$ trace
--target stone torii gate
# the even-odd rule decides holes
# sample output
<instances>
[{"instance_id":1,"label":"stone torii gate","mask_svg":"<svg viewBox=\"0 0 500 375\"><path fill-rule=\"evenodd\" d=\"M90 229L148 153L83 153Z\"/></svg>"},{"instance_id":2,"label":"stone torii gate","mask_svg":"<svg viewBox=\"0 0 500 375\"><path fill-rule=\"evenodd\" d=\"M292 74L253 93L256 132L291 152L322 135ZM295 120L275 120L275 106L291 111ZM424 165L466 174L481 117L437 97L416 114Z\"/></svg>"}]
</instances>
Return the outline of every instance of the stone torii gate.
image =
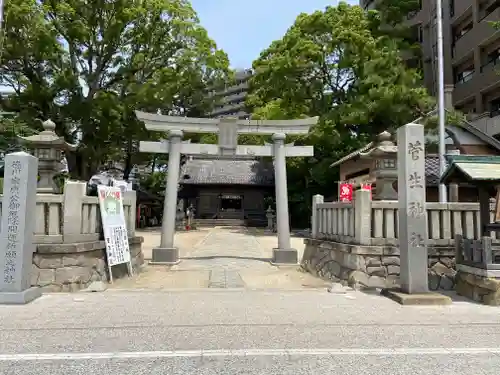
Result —
<instances>
[{"instance_id":1,"label":"stone torii gate","mask_svg":"<svg viewBox=\"0 0 500 375\"><path fill-rule=\"evenodd\" d=\"M208 119L204 118L193 118L161 115L136 111L137 118L144 122L147 130L154 131L168 132L168 141L158 142L140 141L140 152L159 153L169 153L167 182L164 206L160 246L152 250L152 264L175 264L179 262L179 251L174 245L175 224L180 166L180 155L247 156L273 156L274 160L277 219L278 245L273 251L273 257L272 262L276 264L296 264L298 260L297 249L291 249L288 204L286 162L286 157L299 157L314 156L313 146L303 146L285 145L284 141L287 134L292 135L307 134L311 126L317 124L318 117L290 120L239 120L235 118ZM218 133L218 144L194 144L182 141L183 132L192 133ZM262 146L252 145L237 145L238 134L272 135L273 143Z\"/></svg>"}]
</instances>

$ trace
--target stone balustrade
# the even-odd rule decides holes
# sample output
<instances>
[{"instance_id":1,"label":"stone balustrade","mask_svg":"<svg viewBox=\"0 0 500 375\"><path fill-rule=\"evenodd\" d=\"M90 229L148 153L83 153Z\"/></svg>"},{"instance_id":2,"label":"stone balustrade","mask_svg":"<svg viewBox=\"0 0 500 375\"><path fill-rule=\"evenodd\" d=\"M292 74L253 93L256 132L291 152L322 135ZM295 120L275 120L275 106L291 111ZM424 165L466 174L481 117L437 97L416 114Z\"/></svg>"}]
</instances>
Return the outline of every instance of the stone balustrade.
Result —
<instances>
[{"instance_id":1,"label":"stone balustrade","mask_svg":"<svg viewBox=\"0 0 500 375\"><path fill-rule=\"evenodd\" d=\"M368 287L391 287L399 285L400 257L398 238L398 201L372 201L368 191L356 191L352 202L324 202L323 196L317 195L313 198L311 232L311 238L305 239L305 250L301 264L306 270L320 277L333 280L339 280ZM457 270L455 256L455 236L475 240L480 240L480 226L479 203L438 203L426 202L428 237L428 268L430 289L455 289ZM497 235L492 232L491 239L494 247L498 247ZM493 215L494 204L492 202L491 209Z\"/></svg>"},{"instance_id":2,"label":"stone balustrade","mask_svg":"<svg viewBox=\"0 0 500 375\"><path fill-rule=\"evenodd\" d=\"M86 287L93 281L109 281L105 245L101 237L102 227L98 197L86 196L86 183L69 181L65 184L64 194L36 193L35 224L35 240L36 248L33 258L31 277L31 285L41 287L44 292L75 291ZM132 267L136 270L140 269L144 262L142 250L142 237L136 237L135 233L136 221L136 191L124 192L123 199L124 212L127 228L131 255ZM115 278L127 275L126 264L114 266L113 274ZM1 214L2 197L0 194L0 220Z\"/></svg>"},{"instance_id":3,"label":"stone balustrade","mask_svg":"<svg viewBox=\"0 0 500 375\"><path fill-rule=\"evenodd\" d=\"M375 246L398 245L398 201L378 201L364 200L360 202L322 202L322 196L316 196L313 202L313 212L311 233L313 238L318 239L338 241L344 243ZM436 246L453 246L455 234L471 239L480 239L479 203L440 203L428 202L426 206L428 225L428 244ZM493 219L494 204L491 204L491 215ZM496 234L492 231L491 237L496 240ZM355 229L366 229L358 231L358 237Z\"/></svg>"},{"instance_id":4,"label":"stone balustrade","mask_svg":"<svg viewBox=\"0 0 500 375\"><path fill-rule=\"evenodd\" d=\"M95 241L99 240L102 229L98 197L86 196L86 183L72 182L66 185L64 194L37 194L36 212L34 214L36 218L35 243L40 244L57 244ZM136 215L136 191L124 192L123 202L124 210L129 237L135 237ZM2 197L0 194L0 220L1 214Z\"/></svg>"}]
</instances>

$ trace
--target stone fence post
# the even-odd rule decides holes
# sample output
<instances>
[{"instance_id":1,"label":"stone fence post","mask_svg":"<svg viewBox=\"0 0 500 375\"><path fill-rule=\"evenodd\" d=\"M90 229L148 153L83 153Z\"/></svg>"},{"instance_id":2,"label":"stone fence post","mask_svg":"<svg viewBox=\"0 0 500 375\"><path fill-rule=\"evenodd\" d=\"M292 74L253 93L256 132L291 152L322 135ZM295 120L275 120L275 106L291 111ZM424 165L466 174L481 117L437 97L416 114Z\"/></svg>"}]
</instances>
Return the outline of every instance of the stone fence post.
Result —
<instances>
[{"instance_id":1,"label":"stone fence post","mask_svg":"<svg viewBox=\"0 0 500 375\"><path fill-rule=\"evenodd\" d=\"M62 230L64 243L82 242L82 233L81 229L82 223L82 211L83 199L86 194L87 182L71 181L67 181L64 188L63 215L63 226Z\"/></svg>"},{"instance_id":2,"label":"stone fence post","mask_svg":"<svg viewBox=\"0 0 500 375\"><path fill-rule=\"evenodd\" d=\"M312 207L311 228L311 238L318 238L319 222L320 218L318 214L318 210L317 208L318 204L323 203L324 203L324 196L318 194L313 196Z\"/></svg>"},{"instance_id":3,"label":"stone fence post","mask_svg":"<svg viewBox=\"0 0 500 375\"><path fill-rule=\"evenodd\" d=\"M354 211L355 219L354 217L355 225L355 240L357 244L362 245L371 245L371 191L365 190L357 190L354 194Z\"/></svg>"},{"instance_id":4,"label":"stone fence post","mask_svg":"<svg viewBox=\"0 0 500 375\"><path fill-rule=\"evenodd\" d=\"M137 206L136 208L137 202L137 195L136 191L131 190L133 191L125 191L124 194L124 200L127 200L131 205L130 213L129 214L125 219L127 223L127 227L128 237L131 238L135 236L136 222Z\"/></svg>"}]
</instances>

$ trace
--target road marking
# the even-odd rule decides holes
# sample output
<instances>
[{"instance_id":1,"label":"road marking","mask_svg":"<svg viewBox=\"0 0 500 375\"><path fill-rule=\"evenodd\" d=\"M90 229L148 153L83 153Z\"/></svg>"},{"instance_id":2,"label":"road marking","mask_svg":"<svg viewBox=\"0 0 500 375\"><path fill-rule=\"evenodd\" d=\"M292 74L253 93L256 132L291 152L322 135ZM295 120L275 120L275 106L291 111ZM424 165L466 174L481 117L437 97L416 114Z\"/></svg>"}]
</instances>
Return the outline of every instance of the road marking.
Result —
<instances>
[{"instance_id":1,"label":"road marking","mask_svg":"<svg viewBox=\"0 0 500 375\"><path fill-rule=\"evenodd\" d=\"M434 355L466 355L489 354L500 354L500 347L493 348L376 348L338 349L238 349L194 350L162 351L124 352L84 353L47 353L31 354L27 353L11 354L0 354L0 362L52 361L76 360L133 359L182 358L215 357L259 357L282 356L411 356Z\"/></svg>"}]
</instances>

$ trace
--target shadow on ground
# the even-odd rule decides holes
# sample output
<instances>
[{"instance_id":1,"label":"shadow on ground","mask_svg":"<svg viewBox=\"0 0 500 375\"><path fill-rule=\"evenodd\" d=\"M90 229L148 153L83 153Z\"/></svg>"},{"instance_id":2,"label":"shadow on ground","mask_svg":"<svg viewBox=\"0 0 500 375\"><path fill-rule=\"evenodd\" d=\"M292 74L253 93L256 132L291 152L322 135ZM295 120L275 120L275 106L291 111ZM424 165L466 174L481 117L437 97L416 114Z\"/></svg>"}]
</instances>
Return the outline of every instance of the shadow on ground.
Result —
<instances>
[{"instance_id":1,"label":"shadow on ground","mask_svg":"<svg viewBox=\"0 0 500 375\"><path fill-rule=\"evenodd\" d=\"M430 291L431 293L435 293L443 295L450 297L453 303L465 303L474 305L478 305L485 306L480 303L459 295L455 291L441 290L435 291ZM388 299L388 298L381 294L381 288L369 288L363 287L358 289L357 289L360 293L371 296L377 296L381 298ZM393 302L396 303L398 302Z\"/></svg>"},{"instance_id":2,"label":"shadow on ground","mask_svg":"<svg viewBox=\"0 0 500 375\"><path fill-rule=\"evenodd\" d=\"M212 256L201 256L183 257L180 259L187 260L206 260L225 259L229 259L248 260L252 260L264 262L270 262L271 258L246 257L242 256L217 255L216 255Z\"/></svg>"},{"instance_id":3,"label":"shadow on ground","mask_svg":"<svg viewBox=\"0 0 500 375\"><path fill-rule=\"evenodd\" d=\"M247 234L258 237L273 237L277 236L277 232L273 232L269 230L262 228L256 228L234 227L226 227L232 233ZM289 235L293 238L307 238L307 233L300 231L295 231L297 232L292 231Z\"/></svg>"}]
</instances>

